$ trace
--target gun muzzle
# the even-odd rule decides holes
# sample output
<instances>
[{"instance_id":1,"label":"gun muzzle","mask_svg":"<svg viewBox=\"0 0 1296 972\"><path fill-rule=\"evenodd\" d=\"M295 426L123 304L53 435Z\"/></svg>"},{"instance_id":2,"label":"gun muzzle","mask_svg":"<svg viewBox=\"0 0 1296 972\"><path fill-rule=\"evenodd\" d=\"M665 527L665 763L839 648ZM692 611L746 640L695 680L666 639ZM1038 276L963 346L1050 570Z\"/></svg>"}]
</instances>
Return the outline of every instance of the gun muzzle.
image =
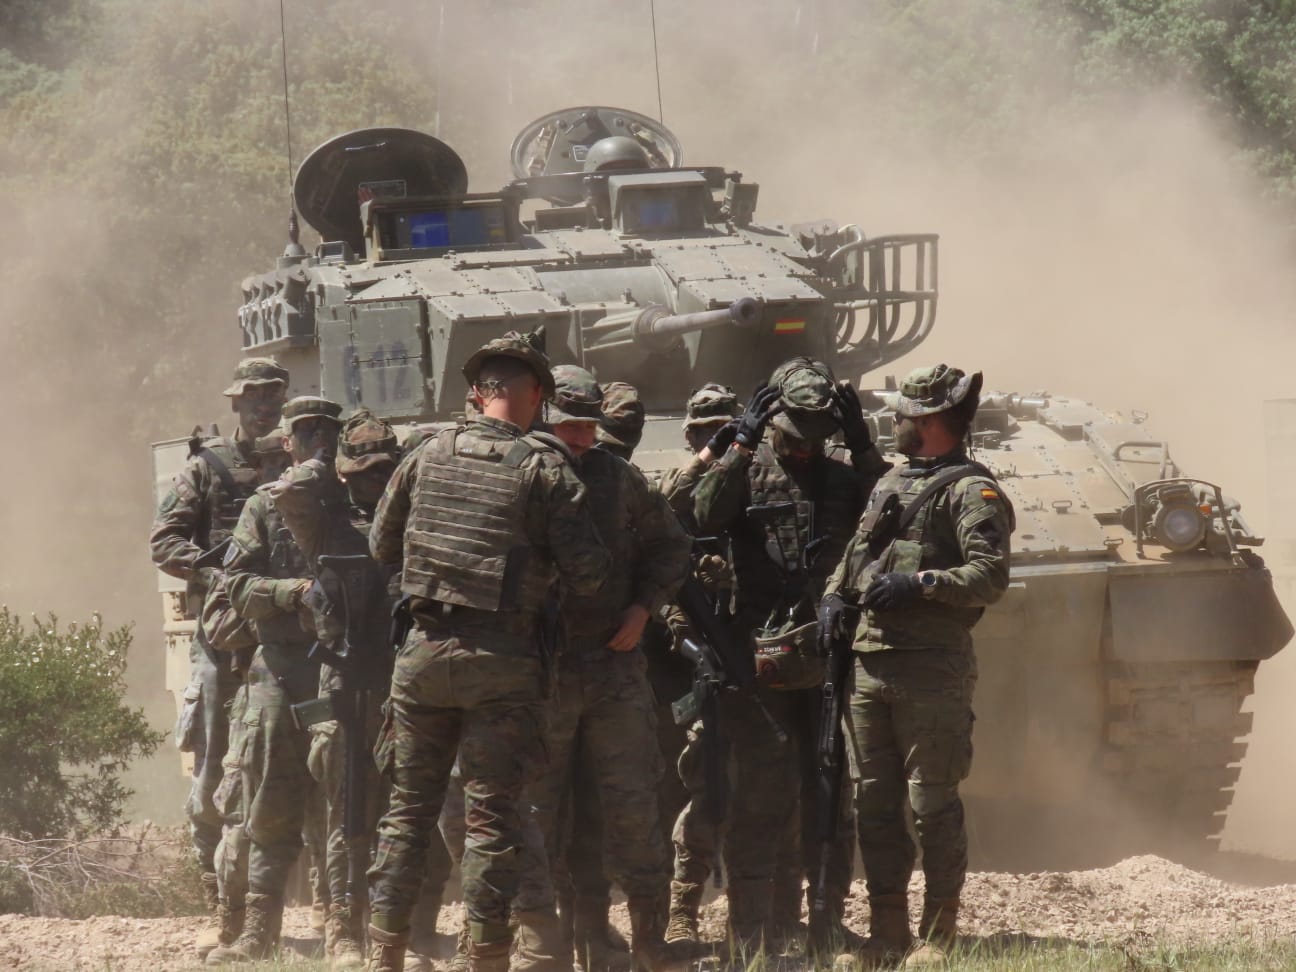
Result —
<instances>
[{"instance_id":1,"label":"gun muzzle","mask_svg":"<svg viewBox=\"0 0 1296 972\"><path fill-rule=\"evenodd\" d=\"M762 302L754 298L746 297L736 300L726 308L682 314L669 314L667 308L658 304L651 305L640 312L633 325L633 335L636 342L641 343L655 351L669 350L683 334L730 325L741 327L751 327L760 322L763 308Z\"/></svg>"}]
</instances>

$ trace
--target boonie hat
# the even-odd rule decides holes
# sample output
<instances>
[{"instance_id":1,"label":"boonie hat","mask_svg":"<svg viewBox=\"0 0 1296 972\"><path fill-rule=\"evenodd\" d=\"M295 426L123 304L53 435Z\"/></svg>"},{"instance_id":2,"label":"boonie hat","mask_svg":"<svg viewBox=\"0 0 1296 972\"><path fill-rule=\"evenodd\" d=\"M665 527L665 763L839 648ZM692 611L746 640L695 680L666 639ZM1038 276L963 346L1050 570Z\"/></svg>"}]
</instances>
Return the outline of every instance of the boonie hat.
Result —
<instances>
[{"instance_id":1,"label":"boonie hat","mask_svg":"<svg viewBox=\"0 0 1296 972\"><path fill-rule=\"evenodd\" d=\"M692 393L686 403L686 415L682 424L684 429L705 425L711 425L726 422L741 414L742 406L733 390L727 386L715 383L707 383Z\"/></svg>"},{"instance_id":2,"label":"boonie hat","mask_svg":"<svg viewBox=\"0 0 1296 972\"><path fill-rule=\"evenodd\" d=\"M251 385L282 384L287 386L290 374L271 357L252 357L241 360L235 370L232 384L222 392L227 397L236 397L243 394L245 387Z\"/></svg>"},{"instance_id":3,"label":"boonie hat","mask_svg":"<svg viewBox=\"0 0 1296 972\"><path fill-rule=\"evenodd\" d=\"M786 362L774 371L770 379L770 385L779 388L782 408L773 418L773 426L802 440L818 441L827 439L838 429L839 424L833 412L835 387L834 378L827 365L806 357L798 357Z\"/></svg>"},{"instance_id":4,"label":"boonie hat","mask_svg":"<svg viewBox=\"0 0 1296 972\"><path fill-rule=\"evenodd\" d=\"M368 408L361 408L351 415L344 425L340 438L336 469L340 475L354 475L374 466L384 463L395 464L399 458L399 448L396 434L391 425L375 415Z\"/></svg>"},{"instance_id":5,"label":"boonie hat","mask_svg":"<svg viewBox=\"0 0 1296 972\"><path fill-rule=\"evenodd\" d=\"M635 449L642 438L645 421L645 408L636 388L626 382L612 381L602 386L601 424L597 434L598 440L625 449Z\"/></svg>"},{"instance_id":6,"label":"boonie hat","mask_svg":"<svg viewBox=\"0 0 1296 972\"><path fill-rule=\"evenodd\" d=\"M313 418L323 418L333 422L340 426L342 423L340 417L342 408L339 404L317 396L299 396L292 399L284 405L282 416L283 424L291 431L296 422Z\"/></svg>"},{"instance_id":7,"label":"boonie hat","mask_svg":"<svg viewBox=\"0 0 1296 972\"><path fill-rule=\"evenodd\" d=\"M940 413L961 404L971 396L979 397L983 379L981 371L968 375L958 368L951 368L944 364L912 370L900 384L900 399L896 409L898 415L902 417L916 417Z\"/></svg>"},{"instance_id":8,"label":"boonie hat","mask_svg":"<svg viewBox=\"0 0 1296 972\"><path fill-rule=\"evenodd\" d=\"M543 349L543 329L538 329L526 335L513 331L488 342L472 355L463 366L462 371L470 386L475 385L485 360L494 357L509 357L523 362L536 376L544 389L546 399L554 395L554 379L550 372L550 362Z\"/></svg>"},{"instance_id":9,"label":"boonie hat","mask_svg":"<svg viewBox=\"0 0 1296 972\"><path fill-rule=\"evenodd\" d=\"M552 369L554 392L548 407L548 421L551 426L570 422L602 423L602 415L603 392L593 375L589 371L574 365L560 365Z\"/></svg>"}]
</instances>

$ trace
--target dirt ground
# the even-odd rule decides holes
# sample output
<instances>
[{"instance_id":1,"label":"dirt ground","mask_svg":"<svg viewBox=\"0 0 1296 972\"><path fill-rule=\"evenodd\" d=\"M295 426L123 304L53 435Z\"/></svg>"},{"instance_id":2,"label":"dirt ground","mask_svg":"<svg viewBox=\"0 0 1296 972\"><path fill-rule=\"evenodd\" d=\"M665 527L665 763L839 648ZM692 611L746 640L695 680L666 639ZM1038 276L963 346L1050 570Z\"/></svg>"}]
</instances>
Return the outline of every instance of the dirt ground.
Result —
<instances>
[{"instance_id":1,"label":"dirt ground","mask_svg":"<svg viewBox=\"0 0 1296 972\"><path fill-rule=\"evenodd\" d=\"M1296 934L1296 883L1253 886L1226 882L1156 857L1141 855L1100 870L1031 874L973 873L968 879L961 930L970 937L1118 945L1133 951L1157 941L1206 946L1224 939L1246 942L1273 942ZM4 915L0 917L0 969L98 970L102 972L156 972L198 968L190 947L203 919L140 919L104 917L78 921ZM306 965L319 954L320 941L310 928L307 909L291 909L285 921L285 965ZM702 926L709 939L721 938L726 910L722 896L705 907ZM862 883L857 882L848 915L848 925L862 935L867 925ZM449 937L459 919L458 906L442 909L440 930ZM628 925L623 905L615 908L614 921L625 931ZM914 879L913 898L921 896L921 879Z\"/></svg>"}]
</instances>

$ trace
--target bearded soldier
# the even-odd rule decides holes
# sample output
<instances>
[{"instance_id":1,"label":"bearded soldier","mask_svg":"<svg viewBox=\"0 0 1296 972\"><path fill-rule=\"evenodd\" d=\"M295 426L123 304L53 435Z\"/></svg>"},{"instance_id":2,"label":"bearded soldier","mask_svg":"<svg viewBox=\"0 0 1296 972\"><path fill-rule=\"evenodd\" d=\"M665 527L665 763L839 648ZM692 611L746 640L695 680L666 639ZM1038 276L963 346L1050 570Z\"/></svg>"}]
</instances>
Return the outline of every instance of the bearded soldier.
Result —
<instances>
[{"instance_id":1,"label":"bearded soldier","mask_svg":"<svg viewBox=\"0 0 1296 972\"><path fill-rule=\"evenodd\" d=\"M865 424L859 402L849 385L837 385L825 364L798 357L780 366L756 393L734 428L734 441L706 472L696 486L694 514L702 534L725 532L730 539L736 580L735 635L755 641L762 708L750 694L728 697L722 716L735 767L735 784L724 854L727 865L731 939L747 947L758 947L770 930L778 845L797 814L798 797L813 769L810 763L818 726L818 691L825 671L817 655L814 606L852 534L873 476L884 467ZM811 927L812 941L822 943L842 932L841 915L850 880L849 829L837 828L844 852L831 854L827 912ZM676 870L677 883L698 886L705 879L708 861L694 861L692 874ZM841 429L851 454L849 462L824 449L829 436ZM822 854L812 834L806 834L806 864L816 863ZM770 421L775 427L769 443L762 441Z\"/></svg>"},{"instance_id":2,"label":"bearded soldier","mask_svg":"<svg viewBox=\"0 0 1296 972\"><path fill-rule=\"evenodd\" d=\"M595 595L612 565L587 508L586 491L559 446L527 432L554 386L545 355L515 332L491 342L472 355L463 370L482 412L463 425L431 436L402 461L378 505L369 549L379 563L402 566L402 585L415 626L398 654L378 753L380 768L392 776L391 806L379 825L378 851L371 872L370 968L387 972L402 969L413 907L423 878L426 852L457 756L465 790L467 831L461 873L469 925L468 964L476 972L506 972L513 933L508 918L524 867L520 814L523 789L543 769L549 639L541 620L555 579L575 596Z\"/></svg>"},{"instance_id":3,"label":"bearded soldier","mask_svg":"<svg viewBox=\"0 0 1296 972\"><path fill-rule=\"evenodd\" d=\"M296 725L291 706L317 697L320 663L309 655L314 633L303 626L303 596L313 582L306 560L272 503L273 483L259 488L245 505L225 561L230 602L238 614L254 624L259 644L247 674L248 695L243 720L243 818L248 841L248 885L243 931L231 946L214 949L207 957L208 965L268 958L278 943L288 876L302 846L302 830L318 794L308 770L309 734ZM341 406L317 397L296 397L284 406L283 417L290 433L284 444L298 465L320 453L330 454L336 450Z\"/></svg>"},{"instance_id":4,"label":"bearded soldier","mask_svg":"<svg viewBox=\"0 0 1296 972\"><path fill-rule=\"evenodd\" d=\"M284 401L289 374L271 358L248 358L238 364L232 384L224 391L240 421L234 437L193 438L190 459L160 503L149 540L153 562L162 572L186 581L187 615L197 620L205 598L220 572L220 563L202 564L203 555L226 541L238 520L241 509L257 485L255 440L276 428ZM205 896L212 911L217 912L219 895L214 856L221 837L222 820L211 799L221 781L221 767L228 743L227 707L239 685L226 659L221 660L199 630L190 646L191 680L181 718L180 747L194 755L193 777L186 809ZM207 929L196 944L202 956L217 944L216 929Z\"/></svg>"},{"instance_id":5,"label":"bearded soldier","mask_svg":"<svg viewBox=\"0 0 1296 972\"><path fill-rule=\"evenodd\" d=\"M907 892L916 854L905 824L906 807L911 810L922 853L926 890L919 926L921 946L906 958L905 967L942 963L955 934L960 894L967 869L967 841L959 785L969 771L972 752L972 694L977 672L970 631L987 606L998 600L1007 588L1013 511L990 471L968 458L963 446L979 402L982 376L941 365L912 372L902 383L897 415L897 449L909 459L880 480L820 607L823 636L854 642L855 686L851 704L855 748L861 765L856 818L872 917L865 955L871 962L894 961L911 947Z\"/></svg>"},{"instance_id":6,"label":"bearded soldier","mask_svg":"<svg viewBox=\"0 0 1296 972\"><path fill-rule=\"evenodd\" d=\"M548 773L531 790L553 863L560 863L562 805L573 798L573 767L595 782L602 815L608 873L627 895L632 931L632 959L641 970L662 970L672 961L663 938L667 910L669 858L659 816L656 789L664 767L657 744L654 702L640 645L647 622L674 596L688 569L690 541L668 506L634 467L605 450L593 448L602 413L603 392L589 371L565 364L554 369L556 392L548 413L553 432L575 457L574 466L587 488L594 519L613 556L608 579L597 596L566 591L562 604L566 641L558 660L557 700L547 737L551 761ZM606 939L606 901L579 896L575 912L576 948L583 962L589 963L591 934Z\"/></svg>"}]
</instances>

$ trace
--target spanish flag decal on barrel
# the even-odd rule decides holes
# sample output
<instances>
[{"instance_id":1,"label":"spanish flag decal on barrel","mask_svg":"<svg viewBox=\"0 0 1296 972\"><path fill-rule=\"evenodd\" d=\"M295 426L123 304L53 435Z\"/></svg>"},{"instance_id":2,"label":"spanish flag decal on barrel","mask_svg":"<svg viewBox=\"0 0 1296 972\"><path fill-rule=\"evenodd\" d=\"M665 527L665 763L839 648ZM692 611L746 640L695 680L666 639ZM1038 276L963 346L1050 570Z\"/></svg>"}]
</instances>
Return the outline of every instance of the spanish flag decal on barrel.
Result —
<instances>
[{"instance_id":1,"label":"spanish flag decal on barrel","mask_svg":"<svg viewBox=\"0 0 1296 972\"><path fill-rule=\"evenodd\" d=\"M776 320L774 330L774 334L797 334L805 332L805 318L784 318Z\"/></svg>"}]
</instances>

